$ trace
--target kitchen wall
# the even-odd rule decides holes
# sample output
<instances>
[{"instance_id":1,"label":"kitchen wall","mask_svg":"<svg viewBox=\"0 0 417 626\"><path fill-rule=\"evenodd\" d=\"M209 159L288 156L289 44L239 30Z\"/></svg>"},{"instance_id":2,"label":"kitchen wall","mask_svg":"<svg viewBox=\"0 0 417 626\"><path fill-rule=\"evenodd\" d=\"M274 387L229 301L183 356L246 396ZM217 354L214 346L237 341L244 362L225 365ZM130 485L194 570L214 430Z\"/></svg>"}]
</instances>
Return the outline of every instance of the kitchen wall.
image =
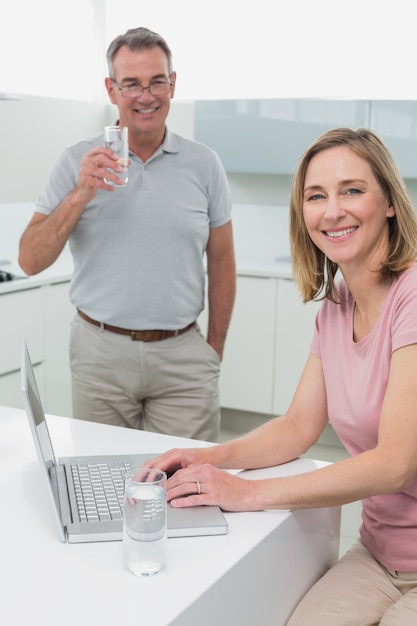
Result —
<instances>
[{"instance_id":1,"label":"kitchen wall","mask_svg":"<svg viewBox=\"0 0 417 626\"><path fill-rule=\"evenodd\" d=\"M0 114L2 121L2 139L0 146L0 261L4 259L15 261L17 256L18 240L33 212L33 208L48 170L63 147L98 132L104 125L113 123L117 118L117 110L113 105L31 96L23 96L18 100L0 100ZM187 137L193 138L193 103L183 102L173 106L170 116L170 126Z\"/></svg>"},{"instance_id":2,"label":"kitchen wall","mask_svg":"<svg viewBox=\"0 0 417 626\"><path fill-rule=\"evenodd\" d=\"M0 109L7 120L4 130L7 139L0 144L0 169L3 173L0 200L0 262L9 261L2 269L21 274L17 261L19 238L31 217L46 173L62 147L97 132L107 123L113 123L117 118L117 109L112 105L102 105L63 100L34 97L24 97L17 101L0 101ZM234 215L234 227L237 257L246 259L249 253L254 256L269 254L271 258L289 252L287 219L287 208L291 181L289 176L231 174L229 178L235 208ZM173 101L168 122L172 130L190 138L194 138L194 103L189 101L177 102Z\"/></svg>"},{"instance_id":3,"label":"kitchen wall","mask_svg":"<svg viewBox=\"0 0 417 626\"><path fill-rule=\"evenodd\" d=\"M3 136L0 145L0 160L1 186L0 205L8 205L12 203L34 203L38 195L47 172L62 147L97 132L106 124L112 123L117 117L117 110L113 105L29 96L23 96L20 100L0 101L0 114L3 120L2 129ZM233 202L238 205L288 206L292 179L291 175L236 173L228 173ZM195 104L191 101L179 101L173 100L168 122L171 129L190 138L194 138L194 114ZM0 258L1 256L1 242L11 234L7 229L7 214L0 210ZM417 207L417 179L405 179L414 202ZM19 212L13 216L13 232L19 229ZM22 230L26 222L27 214L22 212Z\"/></svg>"},{"instance_id":4,"label":"kitchen wall","mask_svg":"<svg viewBox=\"0 0 417 626\"><path fill-rule=\"evenodd\" d=\"M0 113L2 121L2 139L0 143L0 164L1 180L0 203L34 201L38 194L45 176L53 161L62 147L97 132L107 120L107 108L104 104L91 103L69 100L26 96L22 96L20 100L0 100Z\"/></svg>"},{"instance_id":5,"label":"kitchen wall","mask_svg":"<svg viewBox=\"0 0 417 626\"><path fill-rule=\"evenodd\" d=\"M1 194L0 203L35 202L47 172L62 147L98 132L106 124L112 123L116 119L117 111L112 105L32 96L22 96L20 100L0 100L0 114L3 121L0 149ZM287 204L291 181L290 176L231 174L230 178L233 200L237 203L262 204ZM178 102L173 100L168 123L172 129L190 138L194 138L194 103L187 101Z\"/></svg>"},{"instance_id":6,"label":"kitchen wall","mask_svg":"<svg viewBox=\"0 0 417 626\"><path fill-rule=\"evenodd\" d=\"M20 100L0 100L0 114L3 120L2 137L0 144L0 164L1 180L0 203L0 259L14 257L17 253L18 240L32 213L32 208L37 198L48 170L63 147L98 132L105 124L113 123L117 118L117 109L112 105L30 96L22 96ZM268 217L271 205L287 206L291 181L290 176L231 174L229 178L234 204L265 205ZM172 130L192 139L194 135L194 103L190 101L173 101L168 121ZM239 230L243 229L240 221Z\"/></svg>"}]
</instances>

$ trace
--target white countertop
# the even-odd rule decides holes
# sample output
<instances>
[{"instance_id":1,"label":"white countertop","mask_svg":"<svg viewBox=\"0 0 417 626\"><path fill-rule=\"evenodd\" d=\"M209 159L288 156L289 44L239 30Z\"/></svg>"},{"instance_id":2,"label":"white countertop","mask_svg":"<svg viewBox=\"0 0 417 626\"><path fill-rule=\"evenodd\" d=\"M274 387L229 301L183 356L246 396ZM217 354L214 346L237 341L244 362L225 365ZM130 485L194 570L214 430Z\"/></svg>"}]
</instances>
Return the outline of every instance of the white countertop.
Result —
<instances>
[{"instance_id":1,"label":"white countertop","mask_svg":"<svg viewBox=\"0 0 417 626\"><path fill-rule=\"evenodd\" d=\"M40 273L34 276L26 277L16 262L0 265L0 269L14 274L23 278L16 280L0 283L0 294L8 293L36 287L43 285L69 281L72 275L72 260L69 251L59 258L52 266ZM292 279L291 264L287 256L282 260L276 258L260 257L241 257L237 256L237 275L270 278L277 278Z\"/></svg>"},{"instance_id":2,"label":"white countertop","mask_svg":"<svg viewBox=\"0 0 417 626\"><path fill-rule=\"evenodd\" d=\"M238 276L252 276L268 278L277 278L292 279L292 268L289 256L285 256L272 258L264 257L240 257L237 255L236 260Z\"/></svg>"},{"instance_id":3,"label":"white countertop","mask_svg":"<svg viewBox=\"0 0 417 626\"><path fill-rule=\"evenodd\" d=\"M13 280L0 283L0 294L24 290L48 284L54 284L71 280L73 265L71 256L68 250L65 250L53 265L36 275L32 276L26 276L16 261L12 261L6 264L0 264L0 269L13 274L20 278Z\"/></svg>"},{"instance_id":4,"label":"white countertop","mask_svg":"<svg viewBox=\"0 0 417 626\"><path fill-rule=\"evenodd\" d=\"M228 534L215 537L197 537L168 539L167 567L151 579L138 579L123 567L120 542L73 544L60 542L39 466L27 419L23 410L0 407L0 496L3 502L10 502L9 513L2 521L0 544L2 559L0 578L3 600L0 604L0 622L9 626L25 626L31 622L69 626L76 623L110 626L116 621L125 625L151 624L155 626L208 626L227 624L277 626L284 624L292 607L317 578L337 559L340 527L340 507L300 511L272 511L245 513L225 513L229 526ZM173 446L187 447L208 444L180 438L48 415L48 424L57 455L125 453L162 451ZM308 459L300 459L279 467L248 473L248 477L257 478L309 471L326 464Z\"/></svg>"},{"instance_id":5,"label":"white countertop","mask_svg":"<svg viewBox=\"0 0 417 626\"><path fill-rule=\"evenodd\" d=\"M292 279L289 251L288 212L287 207L236 204L233 208L233 226L238 276ZM27 289L47 284L70 281L73 269L73 263L68 244L54 265L34 276L26 277L17 262L18 241L34 210L34 203L17 203L10 205L0 205L0 269L23 277L22 279L0 283L0 294Z\"/></svg>"}]
</instances>

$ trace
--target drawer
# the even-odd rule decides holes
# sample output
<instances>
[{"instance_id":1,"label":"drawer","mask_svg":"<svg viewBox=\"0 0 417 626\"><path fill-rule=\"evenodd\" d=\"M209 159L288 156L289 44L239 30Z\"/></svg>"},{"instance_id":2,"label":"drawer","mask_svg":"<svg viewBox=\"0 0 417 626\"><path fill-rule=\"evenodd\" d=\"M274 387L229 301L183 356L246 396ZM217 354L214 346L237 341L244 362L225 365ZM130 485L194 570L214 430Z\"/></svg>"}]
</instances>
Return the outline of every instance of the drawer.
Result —
<instances>
[{"instance_id":1,"label":"drawer","mask_svg":"<svg viewBox=\"0 0 417 626\"><path fill-rule=\"evenodd\" d=\"M44 297L43 290L39 287L20 291L7 293L0 296L0 375L20 370L22 341L26 339L33 363L38 363L44 360L45 356L44 341Z\"/></svg>"}]
</instances>

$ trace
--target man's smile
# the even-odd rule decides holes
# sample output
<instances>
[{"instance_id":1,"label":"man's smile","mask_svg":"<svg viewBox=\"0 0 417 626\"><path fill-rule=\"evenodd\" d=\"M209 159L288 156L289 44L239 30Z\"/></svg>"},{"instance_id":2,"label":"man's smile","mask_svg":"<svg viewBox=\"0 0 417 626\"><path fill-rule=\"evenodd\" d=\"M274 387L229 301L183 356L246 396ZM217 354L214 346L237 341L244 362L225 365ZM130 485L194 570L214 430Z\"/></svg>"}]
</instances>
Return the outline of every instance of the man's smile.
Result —
<instances>
[{"instance_id":1,"label":"man's smile","mask_svg":"<svg viewBox=\"0 0 417 626\"><path fill-rule=\"evenodd\" d=\"M134 111L139 114L142 115L146 115L151 114L157 110L159 108L157 107L152 107L154 108L143 109L135 108Z\"/></svg>"}]
</instances>

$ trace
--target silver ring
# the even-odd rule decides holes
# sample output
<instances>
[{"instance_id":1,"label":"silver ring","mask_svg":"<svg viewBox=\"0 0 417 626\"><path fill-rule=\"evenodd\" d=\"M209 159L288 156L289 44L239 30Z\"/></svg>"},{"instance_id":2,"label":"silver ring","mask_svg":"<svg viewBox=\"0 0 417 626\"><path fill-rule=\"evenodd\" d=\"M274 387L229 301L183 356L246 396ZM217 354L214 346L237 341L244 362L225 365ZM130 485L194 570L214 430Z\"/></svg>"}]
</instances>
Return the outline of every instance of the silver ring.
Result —
<instances>
[{"instance_id":1,"label":"silver ring","mask_svg":"<svg viewBox=\"0 0 417 626\"><path fill-rule=\"evenodd\" d=\"M197 488L197 495L200 495L201 493L201 486L199 481L195 481Z\"/></svg>"}]
</instances>

